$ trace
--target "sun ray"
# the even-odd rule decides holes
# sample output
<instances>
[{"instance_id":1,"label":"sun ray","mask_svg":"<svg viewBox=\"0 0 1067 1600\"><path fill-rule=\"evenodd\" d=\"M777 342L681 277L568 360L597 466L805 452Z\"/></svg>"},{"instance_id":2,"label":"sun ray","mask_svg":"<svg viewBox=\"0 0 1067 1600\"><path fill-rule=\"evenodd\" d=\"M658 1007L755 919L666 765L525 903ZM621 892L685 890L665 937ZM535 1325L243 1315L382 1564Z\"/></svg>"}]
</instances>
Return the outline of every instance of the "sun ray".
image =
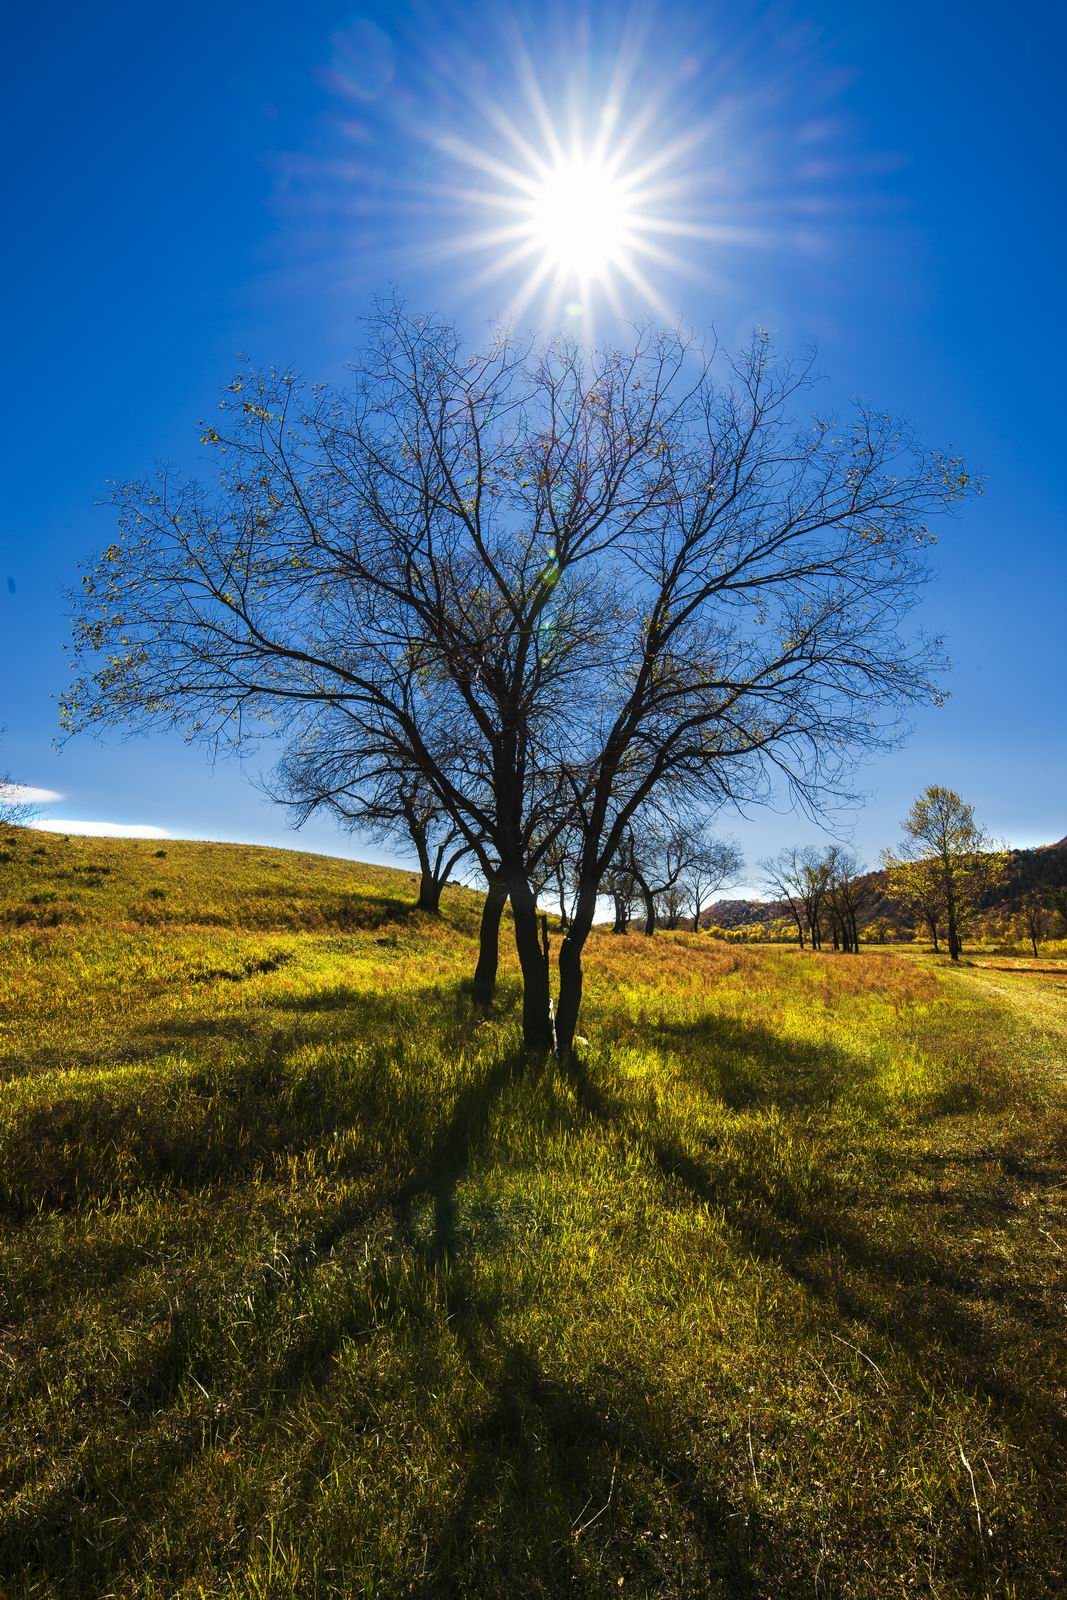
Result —
<instances>
[{"instance_id":1,"label":"sun ray","mask_svg":"<svg viewBox=\"0 0 1067 1600\"><path fill-rule=\"evenodd\" d=\"M630 259L618 262L618 270L637 291L657 315L666 320L670 320L671 314L669 307L659 292L647 277Z\"/></svg>"},{"instance_id":2,"label":"sun ray","mask_svg":"<svg viewBox=\"0 0 1067 1600\"><path fill-rule=\"evenodd\" d=\"M538 301L538 312L587 337L597 319L639 316L643 307L672 321L671 302L687 280L722 286L726 257L741 249L766 249L787 237L786 210L767 187L764 147L744 136L747 101L735 89L713 98L700 77L699 52L650 68L659 48L652 24L632 18L616 32L614 51L601 54L581 41L556 77L525 48L517 22L505 23L500 36L509 62L508 97L479 86L486 78L464 85L463 112L423 134L445 160L432 192L443 222L433 245L418 251L421 262L472 259L463 281L468 291L501 285L513 315Z\"/></svg>"}]
</instances>

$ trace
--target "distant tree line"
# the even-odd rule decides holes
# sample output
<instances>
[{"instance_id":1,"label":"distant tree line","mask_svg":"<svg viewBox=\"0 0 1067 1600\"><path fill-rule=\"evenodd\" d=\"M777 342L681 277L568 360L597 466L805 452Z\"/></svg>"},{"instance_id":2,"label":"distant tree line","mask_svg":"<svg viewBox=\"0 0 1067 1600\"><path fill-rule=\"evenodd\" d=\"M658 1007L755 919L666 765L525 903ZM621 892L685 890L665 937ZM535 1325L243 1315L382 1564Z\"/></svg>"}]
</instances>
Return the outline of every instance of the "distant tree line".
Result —
<instances>
[{"instance_id":1,"label":"distant tree line","mask_svg":"<svg viewBox=\"0 0 1067 1600\"><path fill-rule=\"evenodd\" d=\"M859 950L861 921L872 897L870 886L853 852L837 844L833 844L821 851L813 847L786 849L761 863L766 888L788 911L794 922L799 943L818 950L828 943L836 950L851 954Z\"/></svg>"},{"instance_id":2,"label":"distant tree line","mask_svg":"<svg viewBox=\"0 0 1067 1600\"><path fill-rule=\"evenodd\" d=\"M1036 882L1034 862L1029 862L1012 897L1011 868L1021 858L997 847L975 818L973 807L947 787L931 785L918 797L903 823L904 840L897 849L883 851L881 873L871 873L859 866L853 853L839 845L788 848L761 862L764 886L775 909L790 921L800 947L856 952L862 932L883 940L893 925L879 904L886 902L928 935L935 954L944 946L952 962L961 959L965 934L988 923L989 908L999 893L1007 894L1019 928L1037 956L1041 939L1058 925L1067 934L1067 880L1067 851L1027 852L1027 857L1045 857L1036 868L1047 875Z\"/></svg>"}]
</instances>

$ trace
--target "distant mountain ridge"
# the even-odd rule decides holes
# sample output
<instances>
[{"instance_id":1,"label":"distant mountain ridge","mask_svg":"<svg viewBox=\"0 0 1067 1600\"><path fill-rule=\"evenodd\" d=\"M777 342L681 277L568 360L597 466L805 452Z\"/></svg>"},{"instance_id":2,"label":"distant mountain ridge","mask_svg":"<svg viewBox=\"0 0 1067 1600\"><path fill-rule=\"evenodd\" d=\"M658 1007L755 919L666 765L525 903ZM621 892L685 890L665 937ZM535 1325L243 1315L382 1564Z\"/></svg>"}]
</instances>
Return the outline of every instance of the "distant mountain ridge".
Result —
<instances>
[{"instance_id":1,"label":"distant mountain ridge","mask_svg":"<svg viewBox=\"0 0 1067 1600\"><path fill-rule=\"evenodd\" d=\"M1018 910L1024 893L1034 887L1067 887L1067 840L1066 836L1054 843L1009 852L1009 861L1004 880L984 900L982 910L1008 914ZM788 909L781 902L726 898L713 903L702 914L701 925L731 929L754 924L765 924L789 915ZM870 903L864 914L864 924L884 915L896 927L912 927L912 918L885 895L885 872L878 869L865 874L862 881L871 891Z\"/></svg>"}]
</instances>

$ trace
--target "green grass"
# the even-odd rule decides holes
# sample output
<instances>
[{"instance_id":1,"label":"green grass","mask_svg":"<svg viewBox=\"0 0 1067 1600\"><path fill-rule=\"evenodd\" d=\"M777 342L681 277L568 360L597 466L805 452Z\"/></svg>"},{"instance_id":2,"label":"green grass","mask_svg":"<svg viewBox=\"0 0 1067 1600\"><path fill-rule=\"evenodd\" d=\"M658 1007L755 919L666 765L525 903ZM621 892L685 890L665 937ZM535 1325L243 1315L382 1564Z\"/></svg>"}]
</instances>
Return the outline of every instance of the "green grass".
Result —
<instances>
[{"instance_id":1,"label":"green grass","mask_svg":"<svg viewBox=\"0 0 1067 1600\"><path fill-rule=\"evenodd\" d=\"M1067 1414L1063 1337L1067 1128L1067 986L1061 980L945 966L901 952L847 958L728 946L690 935L592 939L581 1067L528 1066L519 1058L514 962L505 960L500 1005L488 1023L472 1016L462 987L472 968L477 899L453 890L438 925L414 911L411 875L259 848L72 840L13 833L0 866L0 1367L0 1594L42 1596L1052 1596L1067 1584L1063 1499Z\"/></svg>"}]
</instances>

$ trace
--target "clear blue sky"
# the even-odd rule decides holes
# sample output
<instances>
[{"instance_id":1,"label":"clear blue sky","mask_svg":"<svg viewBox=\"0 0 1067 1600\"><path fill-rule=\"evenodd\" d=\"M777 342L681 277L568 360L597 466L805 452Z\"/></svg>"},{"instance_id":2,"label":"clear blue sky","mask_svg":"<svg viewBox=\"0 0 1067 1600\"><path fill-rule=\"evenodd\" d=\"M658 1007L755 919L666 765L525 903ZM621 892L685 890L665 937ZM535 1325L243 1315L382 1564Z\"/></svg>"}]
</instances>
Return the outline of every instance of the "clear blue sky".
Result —
<instances>
[{"instance_id":1,"label":"clear blue sky","mask_svg":"<svg viewBox=\"0 0 1067 1600\"><path fill-rule=\"evenodd\" d=\"M710 238L667 237L683 269L648 269L664 305L729 343L760 322L789 350L816 342L832 399L859 395L911 418L928 441L960 450L989 477L987 496L943 529L924 621L946 635L954 663L948 708L921 714L907 749L864 769L869 802L853 821L856 846L872 861L921 787L934 780L961 789L993 832L1023 845L1067 835L1067 520L1064 513L1064 11L1042 3L978 3L643 5L622 25L620 7L478 5L190 4L177 8L104 3L17 9L5 35L5 465L0 530L0 770L63 794L54 817L152 824L174 835L297 842L233 764L215 766L178 739L76 740L57 753L55 696L64 683L65 597L79 563L109 536L108 514L95 505L108 478L138 474L159 460L198 466L197 419L208 414L239 353L329 379L343 375L370 295L394 285L413 306L450 313L474 336L515 300L519 273L485 274L502 252L451 250L492 223L491 210L460 193L483 182L449 144L461 138L493 159L508 155L499 111L539 142L523 83L524 58L557 123L571 110L587 121L614 92L623 126L651 106L642 154L691 138L663 174L675 187L665 205L687 225L711 220ZM752 859L813 832L792 816L761 815L733 828ZM324 823L304 833L312 848L354 848ZM533 299L522 320L543 323L546 302ZM641 295L625 289L622 310L642 314ZM630 68L627 86L610 88L620 60Z\"/></svg>"}]
</instances>

